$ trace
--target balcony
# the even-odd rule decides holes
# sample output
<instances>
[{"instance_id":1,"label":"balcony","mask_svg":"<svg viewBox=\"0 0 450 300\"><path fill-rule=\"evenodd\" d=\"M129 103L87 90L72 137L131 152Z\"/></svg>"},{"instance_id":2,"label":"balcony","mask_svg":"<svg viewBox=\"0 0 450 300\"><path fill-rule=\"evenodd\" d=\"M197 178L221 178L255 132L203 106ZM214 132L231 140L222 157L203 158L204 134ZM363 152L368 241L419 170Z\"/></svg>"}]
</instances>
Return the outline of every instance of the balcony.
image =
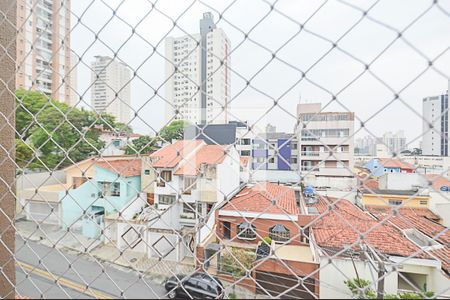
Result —
<instances>
[{"instance_id":1,"label":"balcony","mask_svg":"<svg viewBox=\"0 0 450 300\"><path fill-rule=\"evenodd\" d=\"M315 175L326 176L336 176L334 177L347 176L345 177L353 176L352 172L346 168L328 167L321 167L317 165L315 166L303 166L301 167L301 171L308 172Z\"/></svg>"},{"instance_id":2,"label":"balcony","mask_svg":"<svg viewBox=\"0 0 450 300\"><path fill-rule=\"evenodd\" d=\"M347 151L339 151L341 152L334 151L332 155L330 157L330 151L301 151L301 156L305 158L303 159L310 160L341 160L348 161L350 158L349 154L351 154Z\"/></svg>"}]
</instances>

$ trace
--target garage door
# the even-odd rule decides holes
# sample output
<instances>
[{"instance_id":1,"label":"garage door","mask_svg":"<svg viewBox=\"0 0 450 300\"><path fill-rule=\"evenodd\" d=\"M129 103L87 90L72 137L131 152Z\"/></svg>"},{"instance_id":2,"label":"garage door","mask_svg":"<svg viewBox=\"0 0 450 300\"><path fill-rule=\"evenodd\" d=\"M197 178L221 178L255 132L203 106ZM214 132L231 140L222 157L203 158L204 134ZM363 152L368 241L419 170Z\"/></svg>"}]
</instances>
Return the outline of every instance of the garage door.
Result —
<instances>
[{"instance_id":1,"label":"garage door","mask_svg":"<svg viewBox=\"0 0 450 300\"><path fill-rule=\"evenodd\" d=\"M59 204L55 203L38 202L34 201L30 201L28 204L28 208L29 214L28 219L49 224L54 224L58 225L60 220L59 219ZM53 207L53 212L51 211Z\"/></svg>"},{"instance_id":2,"label":"garage door","mask_svg":"<svg viewBox=\"0 0 450 300\"><path fill-rule=\"evenodd\" d=\"M298 279L294 276L290 276L278 273L274 273L257 271L256 274L256 279L258 283L261 287L257 286L257 293L267 295L267 292L271 294L271 296L275 297L286 291L288 289L298 284ZM310 299L314 297L306 290L308 290L314 293L314 279L308 278L304 282L305 287L301 285L298 286L294 289L280 297L282 299Z\"/></svg>"}]
</instances>

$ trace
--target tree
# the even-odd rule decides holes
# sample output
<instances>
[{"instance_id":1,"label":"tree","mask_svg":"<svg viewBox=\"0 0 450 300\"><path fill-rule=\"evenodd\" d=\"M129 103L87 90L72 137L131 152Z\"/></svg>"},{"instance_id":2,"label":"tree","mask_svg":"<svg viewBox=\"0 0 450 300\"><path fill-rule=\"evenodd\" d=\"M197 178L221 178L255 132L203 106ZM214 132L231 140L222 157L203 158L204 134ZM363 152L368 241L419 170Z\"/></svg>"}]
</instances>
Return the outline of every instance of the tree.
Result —
<instances>
[{"instance_id":1,"label":"tree","mask_svg":"<svg viewBox=\"0 0 450 300\"><path fill-rule=\"evenodd\" d=\"M115 117L107 114L98 114L83 109L73 108L63 103L50 99L42 93L19 90L16 93L17 100L16 121L17 132L16 137L17 162L19 166L30 169L41 168L47 168L51 169L64 167L87 158L98 153L105 145L99 138L102 130L97 127L105 127L117 131L124 126L115 122Z\"/></svg>"},{"instance_id":2,"label":"tree","mask_svg":"<svg viewBox=\"0 0 450 300\"><path fill-rule=\"evenodd\" d=\"M413 155L422 155L422 149L418 148L414 148L412 152L410 153Z\"/></svg>"},{"instance_id":3,"label":"tree","mask_svg":"<svg viewBox=\"0 0 450 300\"><path fill-rule=\"evenodd\" d=\"M143 154L148 153L156 149L157 138L153 138L148 136L142 136L132 141L132 145L128 145L125 149L125 154L131 155L136 154Z\"/></svg>"},{"instance_id":4,"label":"tree","mask_svg":"<svg viewBox=\"0 0 450 300\"><path fill-rule=\"evenodd\" d=\"M344 281L344 282L350 290L353 296L357 296L360 298L370 299L374 299L376 298L376 294L374 290L368 286L372 283L368 280L367 280L360 278L352 278L354 279ZM362 293L361 289L363 289Z\"/></svg>"},{"instance_id":5,"label":"tree","mask_svg":"<svg viewBox=\"0 0 450 300\"><path fill-rule=\"evenodd\" d=\"M184 132L185 128L190 124L186 121L182 120L175 120L161 129L160 134L160 136L163 141L170 142L173 140L180 140L184 138Z\"/></svg>"},{"instance_id":6,"label":"tree","mask_svg":"<svg viewBox=\"0 0 450 300\"><path fill-rule=\"evenodd\" d=\"M360 278L352 278L354 279L344 281L344 282L350 290L353 296L358 297L362 296L363 299L376 299L377 296L374 290L370 288L371 282L368 280ZM418 292L403 292L396 294L384 294L384 299L415 299L432 298L434 295L434 293L430 291L422 291ZM364 289L363 295L360 294L360 289Z\"/></svg>"}]
</instances>

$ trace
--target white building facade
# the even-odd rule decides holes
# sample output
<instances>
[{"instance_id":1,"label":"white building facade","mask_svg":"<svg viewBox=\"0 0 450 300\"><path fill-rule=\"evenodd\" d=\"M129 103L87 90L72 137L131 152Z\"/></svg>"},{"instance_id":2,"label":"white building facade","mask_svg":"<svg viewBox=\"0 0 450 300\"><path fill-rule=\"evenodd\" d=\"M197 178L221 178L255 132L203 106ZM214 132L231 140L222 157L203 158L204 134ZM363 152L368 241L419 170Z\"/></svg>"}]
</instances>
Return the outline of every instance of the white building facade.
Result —
<instances>
[{"instance_id":1,"label":"white building facade","mask_svg":"<svg viewBox=\"0 0 450 300\"><path fill-rule=\"evenodd\" d=\"M70 104L71 68L70 35L70 18L71 0L56 1L52 0L36 1L17 0L17 28L20 29L17 34L17 61L16 84L17 88L22 88L28 90L35 90L46 94L57 100Z\"/></svg>"},{"instance_id":2,"label":"white building facade","mask_svg":"<svg viewBox=\"0 0 450 300\"><path fill-rule=\"evenodd\" d=\"M297 110L299 114L299 121L304 125L298 130L299 154L299 162L301 171L306 175L312 175L316 177L345 177L349 178L353 177L354 157L354 113L348 112L321 112L321 103L311 103L309 104L299 104Z\"/></svg>"},{"instance_id":3,"label":"white building facade","mask_svg":"<svg viewBox=\"0 0 450 300\"><path fill-rule=\"evenodd\" d=\"M107 113L115 116L117 121L128 125L131 120L131 90L130 88L131 72L128 66L119 61L106 56L96 56L94 61L91 65L92 70L91 75L92 84L91 91L91 100L93 109L98 113Z\"/></svg>"},{"instance_id":4,"label":"white building facade","mask_svg":"<svg viewBox=\"0 0 450 300\"><path fill-rule=\"evenodd\" d=\"M449 154L448 131L449 131L448 124L448 90L447 93L438 96L428 97L423 99L423 126L422 155L448 156Z\"/></svg>"},{"instance_id":5,"label":"white building facade","mask_svg":"<svg viewBox=\"0 0 450 300\"><path fill-rule=\"evenodd\" d=\"M215 26L211 13L205 13L200 23L200 34L188 35L176 38L168 37L165 41L165 50L166 64L165 68L167 81L166 86L166 122L176 119L182 119L192 123L202 124L211 123L222 124L227 122L228 103L230 99L230 77L229 70L230 60L229 56L230 48L230 41L223 30Z\"/></svg>"}]
</instances>

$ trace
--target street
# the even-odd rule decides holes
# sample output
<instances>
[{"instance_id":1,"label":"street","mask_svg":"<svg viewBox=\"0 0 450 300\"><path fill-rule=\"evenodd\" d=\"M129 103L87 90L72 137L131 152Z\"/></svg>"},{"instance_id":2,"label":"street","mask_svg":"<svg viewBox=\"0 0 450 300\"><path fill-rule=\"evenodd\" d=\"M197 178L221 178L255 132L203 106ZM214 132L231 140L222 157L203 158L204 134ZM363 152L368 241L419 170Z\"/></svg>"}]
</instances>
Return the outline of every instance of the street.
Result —
<instances>
[{"instance_id":1,"label":"street","mask_svg":"<svg viewBox=\"0 0 450 300\"><path fill-rule=\"evenodd\" d=\"M75 255L31 241L25 241L16 235L16 257L17 291L19 295L34 298L165 298L166 291L162 285L153 281L149 275L140 278L138 273L131 271L124 271L110 267L92 259L88 259L83 255ZM28 277L26 273L32 273Z\"/></svg>"}]
</instances>

